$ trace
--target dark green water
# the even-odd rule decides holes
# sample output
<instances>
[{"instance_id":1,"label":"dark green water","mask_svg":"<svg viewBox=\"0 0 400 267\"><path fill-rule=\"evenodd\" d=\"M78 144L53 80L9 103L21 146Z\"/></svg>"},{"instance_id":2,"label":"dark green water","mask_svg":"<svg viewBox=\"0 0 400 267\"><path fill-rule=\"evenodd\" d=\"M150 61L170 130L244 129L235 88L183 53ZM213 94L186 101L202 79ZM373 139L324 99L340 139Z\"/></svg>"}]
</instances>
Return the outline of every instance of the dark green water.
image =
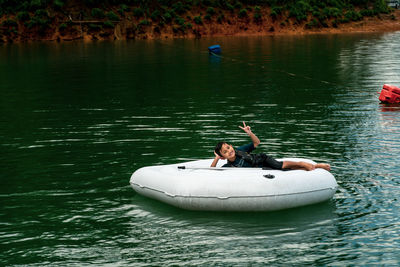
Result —
<instances>
[{"instance_id":1,"label":"dark green water","mask_svg":"<svg viewBox=\"0 0 400 267\"><path fill-rule=\"evenodd\" d=\"M400 203L400 107L379 105L377 93L385 82L400 86L400 33L361 35L332 35L295 37L231 38L193 40L42 44L0 46L0 167L0 265L59 266L142 266L195 265L205 266L318 265L400 265ZM259 150L276 157L297 156L331 163L339 188L332 201L313 206L271 213L220 213L184 211L138 195L128 186L131 173L142 166L173 163L212 157L214 144L221 139L239 145L249 141L238 127L244 119L263 142ZM206 51L208 45L221 43L224 58L210 57Z\"/></svg>"}]
</instances>

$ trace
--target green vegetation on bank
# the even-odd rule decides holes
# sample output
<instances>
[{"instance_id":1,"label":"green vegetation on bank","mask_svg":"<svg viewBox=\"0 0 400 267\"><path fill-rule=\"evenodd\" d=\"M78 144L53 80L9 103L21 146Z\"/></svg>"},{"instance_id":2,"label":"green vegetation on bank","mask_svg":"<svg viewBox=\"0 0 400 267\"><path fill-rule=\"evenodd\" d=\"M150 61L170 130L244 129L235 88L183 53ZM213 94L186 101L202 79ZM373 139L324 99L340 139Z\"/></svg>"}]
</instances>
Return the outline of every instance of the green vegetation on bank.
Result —
<instances>
[{"instance_id":1,"label":"green vegetation on bank","mask_svg":"<svg viewBox=\"0 0 400 267\"><path fill-rule=\"evenodd\" d=\"M361 20L365 17L378 16L391 11L384 0L284 0L280 1L276 0L157 0L86 0L82 1L70 0L32 0L28 1L12 0L0 0L0 40L2 35L12 38L22 33L28 34L46 35L58 30L62 34L77 31L76 24L88 32L93 32L114 29L117 24L122 21L129 21L133 24L128 31L133 35L144 32L147 27L153 27L153 32L158 33L162 32L165 27L171 27L174 33L184 33L190 30L195 31L194 26L198 27L207 23L232 23L236 20L245 20L249 22L260 23L264 20L280 21L280 26L284 27L289 23L301 25L308 29L322 27L336 27L340 24Z\"/></svg>"}]
</instances>

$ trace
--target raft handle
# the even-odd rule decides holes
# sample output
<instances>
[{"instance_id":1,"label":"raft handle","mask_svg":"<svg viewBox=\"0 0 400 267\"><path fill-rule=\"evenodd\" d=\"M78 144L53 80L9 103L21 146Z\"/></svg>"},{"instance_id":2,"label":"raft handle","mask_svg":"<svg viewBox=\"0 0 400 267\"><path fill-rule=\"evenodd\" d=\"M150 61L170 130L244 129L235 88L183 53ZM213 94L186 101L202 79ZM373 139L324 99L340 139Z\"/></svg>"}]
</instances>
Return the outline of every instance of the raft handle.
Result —
<instances>
[{"instance_id":1,"label":"raft handle","mask_svg":"<svg viewBox=\"0 0 400 267\"><path fill-rule=\"evenodd\" d=\"M264 177L270 179L274 179L275 177L275 176L271 174L266 174L268 175L263 175Z\"/></svg>"}]
</instances>

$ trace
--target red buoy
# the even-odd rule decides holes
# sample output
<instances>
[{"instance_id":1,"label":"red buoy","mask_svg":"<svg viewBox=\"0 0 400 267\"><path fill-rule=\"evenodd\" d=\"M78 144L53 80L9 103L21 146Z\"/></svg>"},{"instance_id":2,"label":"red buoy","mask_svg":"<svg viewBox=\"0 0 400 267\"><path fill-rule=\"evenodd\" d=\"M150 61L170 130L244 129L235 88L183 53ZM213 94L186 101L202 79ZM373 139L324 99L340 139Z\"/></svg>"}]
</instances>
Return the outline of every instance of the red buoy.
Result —
<instances>
[{"instance_id":1,"label":"red buoy","mask_svg":"<svg viewBox=\"0 0 400 267\"><path fill-rule=\"evenodd\" d=\"M396 103L400 103L400 88L397 87L393 85L384 84L381 93L380 92L379 100L384 103L389 103L391 104Z\"/></svg>"}]
</instances>

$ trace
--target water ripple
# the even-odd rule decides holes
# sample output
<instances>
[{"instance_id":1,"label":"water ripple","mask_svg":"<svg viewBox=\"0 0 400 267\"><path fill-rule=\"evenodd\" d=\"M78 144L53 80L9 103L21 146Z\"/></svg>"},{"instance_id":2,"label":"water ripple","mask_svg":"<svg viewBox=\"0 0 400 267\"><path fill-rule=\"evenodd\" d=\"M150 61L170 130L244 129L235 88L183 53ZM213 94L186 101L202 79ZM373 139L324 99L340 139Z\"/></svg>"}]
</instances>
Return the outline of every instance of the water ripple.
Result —
<instances>
[{"instance_id":1,"label":"water ripple","mask_svg":"<svg viewBox=\"0 0 400 267\"><path fill-rule=\"evenodd\" d=\"M400 107L378 104L378 92L384 83L400 84L399 33L372 35L219 39L224 48L224 53L237 60L213 62L206 55L193 52L206 48L209 40L185 40L160 42L138 41L133 43L80 45L75 44L65 47L32 47L43 59L20 47L16 49L22 54L33 58L21 66L23 73L0 65L9 89L2 87L1 109L6 115L1 122L2 151L0 244L5 248L0 258L0 265L59 266L83 265L142 266L214 266L315 265L397 265L400 229L398 192L400 185L399 169L400 131ZM237 127L245 120L262 141L259 150L277 157L298 156L331 163L339 188L332 201L313 206L273 213L222 213L185 211L138 195L129 187L128 180L133 170L148 165L166 164L213 157L213 148L216 142L225 140L236 145L249 142L248 136ZM42 73L49 73L64 68L64 73L44 77ZM15 76L29 76L30 86ZM118 73L111 71L103 66L114 66ZM58 59L48 57L49 48ZM69 82L65 85L58 83L64 79ZM70 53L60 53L66 48Z\"/></svg>"}]
</instances>

